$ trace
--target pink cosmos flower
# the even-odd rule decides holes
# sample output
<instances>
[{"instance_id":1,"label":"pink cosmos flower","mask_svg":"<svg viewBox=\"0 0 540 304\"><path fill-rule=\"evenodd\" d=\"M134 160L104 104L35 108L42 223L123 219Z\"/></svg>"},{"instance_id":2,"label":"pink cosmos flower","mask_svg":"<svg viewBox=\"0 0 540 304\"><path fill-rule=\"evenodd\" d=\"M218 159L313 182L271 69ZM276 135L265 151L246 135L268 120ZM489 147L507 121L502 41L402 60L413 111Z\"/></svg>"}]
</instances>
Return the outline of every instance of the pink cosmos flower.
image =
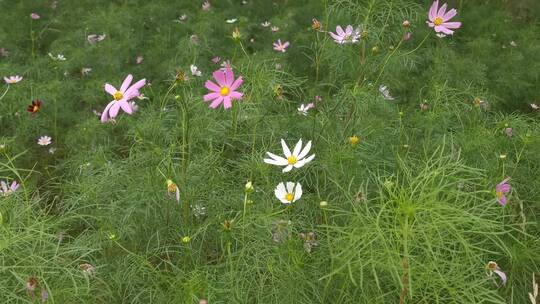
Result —
<instances>
[{"instance_id":1,"label":"pink cosmos flower","mask_svg":"<svg viewBox=\"0 0 540 304\"><path fill-rule=\"evenodd\" d=\"M360 35L359 31L358 30L354 30L352 25L348 25L344 31L342 27L339 24L336 28L336 33L330 32L329 33L336 43L340 44L351 43L355 43L359 41Z\"/></svg>"},{"instance_id":2,"label":"pink cosmos flower","mask_svg":"<svg viewBox=\"0 0 540 304\"><path fill-rule=\"evenodd\" d=\"M290 45L288 41L284 43L279 39L278 40L278 41L274 43L273 44L273 49L280 52L285 52L286 50L289 46Z\"/></svg>"},{"instance_id":3,"label":"pink cosmos flower","mask_svg":"<svg viewBox=\"0 0 540 304\"><path fill-rule=\"evenodd\" d=\"M39 14L35 13L31 13L30 17L32 18L30 19L37 20L41 18Z\"/></svg>"},{"instance_id":4,"label":"pink cosmos flower","mask_svg":"<svg viewBox=\"0 0 540 304\"><path fill-rule=\"evenodd\" d=\"M105 84L104 88L106 92L113 96L114 100L109 103L104 110L101 116L101 122L105 123L109 120L109 116L113 120L118 114L120 108L125 112L130 115L133 113L133 109L128 102L132 99L140 95L139 89L143 87L146 83L145 79L140 80L131 86L131 84L133 77L131 74L126 77L121 86L119 91L109 83Z\"/></svg>"},{"instance_id":5,"label":"pink cosmos flower","mask_svg":"<svg viewBox=\"0 0 540 304\"><path fill-rule=\"evenodd\" d=\"M509 137L509 138L513 136L513 128L509 127L508 127L504 129L505 134Z\"/></svg>"},{"instance_id":6,"label":"pink cosmos flower","mask_svg":"<svg viewBox=\"0 0 540 304\"><path fill-rule=\"evenodd\" d=\"M12 182L10 186L4 181L0 181L0 196L4 196L5 197L10 195L18 189L20 185L15 181Z\"/></svg>"},{"instance_id":7,"label":"pink cosmos flower","mask_svg":"<svg viewBox=\"0 0 540 304\"><path fill-rule=\"evenodd\" d=\"M239 100L243 97L243 93L236 91L243 82L243 78L241 76L235 80L233 72L231 68L226 68L224 72L223 70L218 70L213 73L213 76L217 82L217 84L208 79L204 86L212 92L204 95L204 102L212 101L209 107L214 109L223 103L225 109L231 108L232 104L232 100Z\"/></svg>"},{"instance_id":8,"label":"pink cosmos flower","mask_svg":"<svg viewBox=\"0 0 540 304\"><path fill-rule=\"evenodd\" d=\"M210 60L215 64L218 64L221 60L222 59L218 56L215 57Z\"/></svg>"},{"instance_id":9,"label":"pink cosmos flower","mask_svg":"<svg viewBox=\"0 0 540 304\"><path fill-rule=\"evenodd\" d=\"M456 9L452 9L447 12L447 3L443 4L439 9L439 0L435 0L432 5L429 11L428 15L429 21L426 22L430 27L434 28L435 32L438 33L443 37L447 35L451 35L455 32L451 29L457 29L461 27L461 22L447 22L458 14Z\"/></svg>"},{"instance_id":10,"label":"pink cosmos flower","mask_svg":"<svg viewBox=\"0 0 540 304\"><path fill-rule=\"evenodd\" d=\"M505 194L509 193L511 190L511 186L508 182L510 178L506 178L496 186L496 192L497 200L501 206L505 206L507 203L507 198Z\"/></svg>"},{"instance_id":11,"label":"pink cosmos flower","mask_svg":"<svg viewBox=\"0 0 540 304\"><path fill-rule=\"evenodd\" d=\"M19 82L24 78L21 76L18 75L14 76L4 77L4 82L5 80L6 84L14 84Z\"/></svg>"}]
</instances>

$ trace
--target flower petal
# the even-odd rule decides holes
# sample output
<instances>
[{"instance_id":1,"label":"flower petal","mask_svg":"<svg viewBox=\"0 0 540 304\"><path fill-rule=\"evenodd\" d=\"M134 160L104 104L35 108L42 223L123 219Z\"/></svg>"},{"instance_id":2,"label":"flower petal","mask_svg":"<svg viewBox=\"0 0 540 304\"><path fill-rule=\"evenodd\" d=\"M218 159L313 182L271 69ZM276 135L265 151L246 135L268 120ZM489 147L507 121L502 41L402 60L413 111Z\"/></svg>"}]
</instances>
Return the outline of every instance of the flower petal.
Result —
<instances>
[{"instance_id":1,"label":"flower petal","mask_svg":"<svg viewBox=\"0 0 540 304\"><path fill-rule=\"evenodd\" d=\"M231 98L229 96L225 96L223 99L223 104L225 109L228 109L232 107L232 105Z\"/></svg>"},{"instance_id":2,"label":"flower petal","mask_svg":"<svg viewBox=\"0 0 540 304\"><path fill-rule=\"evenodd\" d=\"M239 86L243 84L243 79L241 76L237 78L230 86L230 90L234 91L239 88Z\"/></svg>"},{"instance_id":3,"label":"flower petal","mask_svg":"<svg viewBox=\"0 0 540 304\"><path fill-rule=\"evenodd\" d=\"M455 16L457 15L457 10L455 9L451 9L442 16L443 22L445 22L451 19Z\"/></svg>"},{"instance_id":4,"label":"flower petal","mask_svg":"<svg viewBox=\"0 0 540 304\"><path fill-rule=\"evenodd\" d=\"M281 143L284 154L286 158L290 157L291 156L291 152L286 143L283 139L281 139Z\"/></svg>"},{"instance_id":5,"label":"flower petal","mask_svg":"<svg viewBox=\"0 0 540 304\"><path fill-rule=\"evenodd\" d=\"M292 155L298 158L300 157L298 157L301 151L302 147L302 140L300 139L295 146L293 150Z\"/></svg>"},{"instance_id":6,"label":"flower petal","mask_svg":"<svg viewBox=\"0 0 540 304\"><path fill-rule=\"evenodd\" d=\"M461 22L444 22L446 23L442 23L441 26L451 29L457 29L461 27Z\"/></svg>"},{"instance_id":7,"label":"flower petal","mask_svg":"<svg viewBox=\"0 0 540 304\"><path fill-rule=\"evenodd\" d=\"M113 95L117 92L116 88L109 84L107 82L104 87L105 91L111 95Z\"/></svg>"},{"instance_id":8,"label":"flower petal","mask_svg":"<svg viewBox=\"0 0 540 304\"><path fill-rule=\"evenodd\" d=\"M133 79L133 77L130 73L124 80L121 86L120 91L123 93L125 93L131 83Z\"/></svg>"},{"instance_id":9,"label":"flower petal","mask_svg":"<svg viewBox=\"0 0 540 304\"><path fill-rule=\"evenodd\" d=\"M300 199L303 193L302 187L300 183L296 183L294 194L294 197L293 202L298 201L296 200Z\"/></svg>"},{"instance_id":10,"label":"flower petal","mask_svg":"<svg viewBox=\"0 0 540 304\"><path fill-rule=\"evenodd\" d=\"M110 102L103 111L101 117L101 121L102 123L106 123L108 121L109 117L109 111L111 107L115 102L114 100Z\"/></svg>"},{"instance_id":11,"label":"flower petal","mask_svg":"<svg viewBox=\"0 0 540 304\"><path fill-rule=\"evenodd\" d=\"M309 141L308 142L306 145L302 150L298 156L299 159L303 159L309 152L311 148L312 143L313 142ZM307 111L307 108L306 109Z\"/></svg>"},{"instance_id":12,"label":"flower petal","mask_svg":"<svg viewBox=\"0 0 540 304\"><path fill-rule=\"evenodd\" d=\"M217 82L220 87L225 86L226 86L226 81L224 72L221 70L217 70L213 72L213 76Z\"/></svg>"},{"instance_id":13,"label":"flower petal","mask_svg":"<svg viewBox=\"0 0 540 304\"><path fill-rule=\"evenodd\" d=\"M438 8L439 1L437 0L436 1L435 0L430 8L429 13L428 15L429 19L429 20L433 22L435 20Z\"/></svg>"},{"instance_id":14,"label":"flower petal","mask_svg":"<svg viewBox=\"0 0 540 304\"><path fill-rule=\"evenodd\" d=\"M214 92L206 94L203 97L203 98L205 102L216 99L217 98L221 97L221 94Z\"/></svg>"},{"instance_id":15,"label":"flower petal","mask_svg":"<svg viewBox=\"0 0 540 304\"><path fill-rule=\"evenodd\" d=\"M205 87L209 90L216 92L220 92L221 88L213 82L211 80L207 80L205 84Z\"/></svg>"},{"instance_id":16,"label":"flower petal","mask_svg":"<svg viewBox=\"0 0 540 304\"><path fill-rule=\"evenodd\" d=\"M223 98L224 97L220 96L214 100L209 106L209 107L214 109L218 107L223 101Z\"/></svg>"}]
</instances>

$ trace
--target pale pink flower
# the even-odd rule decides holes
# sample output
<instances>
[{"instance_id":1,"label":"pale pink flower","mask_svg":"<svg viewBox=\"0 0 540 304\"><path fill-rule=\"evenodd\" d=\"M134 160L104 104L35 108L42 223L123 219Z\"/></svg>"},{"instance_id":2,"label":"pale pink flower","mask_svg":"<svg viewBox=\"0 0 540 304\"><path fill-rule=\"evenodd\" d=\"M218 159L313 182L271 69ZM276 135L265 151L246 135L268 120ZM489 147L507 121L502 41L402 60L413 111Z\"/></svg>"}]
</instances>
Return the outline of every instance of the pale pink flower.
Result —
<instances>
[{"instance_id":1,"label":"pale pink flower","mask_svg":"<svg viewBox=\"0 0 540 304\"><path fill-rule=\"evenodd\" d=\"M18 75L14 76L4 77L4 82L5 80L6 84L14 84L19 82L24 78L21 76Z\"/></svg>"},{"instance_id":2,"label":"pale pink flower","mask_svg":"<svg viewBox=\"0 0 540 304\"><path fill-rule=\"evenodd\" d=\"M219 68L223 71L225 71L227 69L232 69L232 66L230 60L225 60L227 61L223 61L222 65L221 63L221 68Z\"/></svg>"},{"instance_id":3,"label":"pale pink flower","mask_svg":"<svg viewBox=\"0 0 540 304\"><path fill-rule=\"evenodd\" d=\"M218 64L221 60L222 59L218 56L214 57L210 60L215 64Z\"/></svg>"},{"instance_id":4,"label":"pale pink flower","mask_svg":"<svg viewBox=\"0 0 540 304\"><path fill-rule=\"evenodd\" d=\"M315 104L313 103L308 103L307 105L301 104L299 108L297 110L300 115L307 116L309 110L315 107Z\"/></svg>"},{"instance_id":5,"label":"pale pink flower","mask_svg":"<svg viewBox=\"0 0 540 304\"><path fill-rule=\"evenodd\" d=\"M450 22L448 21L457 15L457 9L452 9L447 12L447 3L443 4L439 9L439 0L435 0L432 5L429 11L428 16L429 21L426 21L429 26L430 27L434 28L435 32L439 34L439 37L447 35L451 35L455 32L451 29L457 29L461 27L461 22Z\"/></svg>"},{"instance_id":6,"label":"pale pink flower","mask_svg":"<svg viewBox=\"0 0 540 304\"><path fill-rule=\"evenodd\" d=\"M52 142L52 138L48 136L44 135L46 136L41 136L38 140L38 145L42 146L46 146L51 144Z\"/></svg>"},{"instance_id":7,"label":"pale pink flower","mask_svg":"<svg viewBox=\"0 0 540 304\"><path fill-rule=\"evenodd\" d=\"M125 112L130 115L133 113L133 109L128 102L132 99L140 95L139 89L143 87L146 83L145 79L140 80L131 86L131 84L133 77L131 74L126 77L121 86L119 90L109 84L105 84L104 88L106 92L113 96L114 100L109 103L104 110L101 116L101 122L103 123L107 122L109 118L114 119L118 114L120 108Z\"/></svg>"},{"instance_id":8,"label":"pale pink flower","mask_svg":"<svg viewBox=\"0 0 540 304\"><path fill-rule=\"evenodd\" d=\"M348 25L345 30L339 25L336 28L336 33L330 32L329 33L336 43L340 44L353 43L357 43L359 40L360 36L360 32L357 30L353 29L353 25Z\"/></svg>"},{"instance_id":9,"label":"pale pink flower","mask_svg":"<svg viewBox=\"0 0 540 304\"><path fill-rule=\"evenodd\" d=\"M4 197L8 196L12 194L18 189L20 185L15 181L12 182L11 185L7 186L9 185L4 181L0 181L0 196L4 196Z\"/></svg>"},{"instance_id":10,"label":"pale pink flower","mask_svg":"<svg viewBox=\"0 0 540 304\"><path fill-rule=\"evenodd\" d=\"M243 93L236 91L240 86L243 82L243 78L241 76L235 80L233 72L231 68L226 68L225 71L221 70L218 70L213 73L213 76L218 83L216 84L210 80L205 83L205 87L213 92L204 95L204 102L212 101L209 107L214 109L223 103L225 109L231 108L233 100L239 100L243 97Z\"/></svg>"},{"instance_id":11,"label":"pale pink flower","mask_svg":"<svg viewBox=\"0 0 540 304\"><path fill-rule=\"evenodd\" d=\"M31 16L30 14L31 19L36 20L40 19L41 17L39 14L35 13L31 13Z\"/></svg>"},{"instance_id":12,"label":"pale pink flower","mask_svg":"<svg viewBox=\"0 0 540 304\"><path fill-rule=\"evenodd\" d=\"M278 40L278 41L274 43L273 44L273 49L280 52L285 52L286 50L289 46L290 45L288 41L284 43L279 39Z\"/></svg>"},{"instance_id":13,"label":"pale pink flower","mask_svg":"<svg viewBox=\"0 0 540 304\"><path fill-rule=\"evenodd\" d=\"M510 192L511 190L511 186L508 182L510 178L507 178L503 180L503 181L496 185L496 195L498 203L502 206L505 206L507 203L507 199L506 194Z\"/></svg>"}]
</instances>

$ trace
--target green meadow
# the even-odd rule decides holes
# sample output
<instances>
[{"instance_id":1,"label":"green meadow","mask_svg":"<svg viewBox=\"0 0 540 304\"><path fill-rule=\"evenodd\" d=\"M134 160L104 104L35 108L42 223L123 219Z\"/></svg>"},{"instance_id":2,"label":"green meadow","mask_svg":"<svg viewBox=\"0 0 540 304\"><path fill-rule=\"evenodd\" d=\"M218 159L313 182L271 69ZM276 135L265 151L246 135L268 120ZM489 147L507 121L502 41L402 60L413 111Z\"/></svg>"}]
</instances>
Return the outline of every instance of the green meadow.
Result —
<instances>
[{"instance_id":1,"label":"green meadow","mask_svg":"<svg viewBox=\"0 0 540 304\"><path fill-rule=\"evenodd\" d=\"M263 303L536 304L540 267L540 1L448 0L448 4L429 0L97 0L0 0L0 303L200 303Z\"/></svg>"}]
</instances>

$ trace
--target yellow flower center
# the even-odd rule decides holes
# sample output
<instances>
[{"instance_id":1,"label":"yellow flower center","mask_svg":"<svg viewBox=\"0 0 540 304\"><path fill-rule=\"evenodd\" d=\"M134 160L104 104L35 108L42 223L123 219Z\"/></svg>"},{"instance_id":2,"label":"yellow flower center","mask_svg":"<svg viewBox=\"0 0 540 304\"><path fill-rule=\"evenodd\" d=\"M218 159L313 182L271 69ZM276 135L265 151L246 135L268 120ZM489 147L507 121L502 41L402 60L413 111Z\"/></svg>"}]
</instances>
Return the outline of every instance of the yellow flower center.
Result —
<instances>
[{"instance_id":1,"label":"yellow flower center","mask_svg":"<svg viewBox=\"0 0 540 304\"><path fill-rule=\"evenodd\" d=\"M123 96L122 92L118 91L116 91L113 96L116 101L118 101L122 99L123 97Z\"/></svg>"},{"instance_id":2,"label":"yellow flower center","mask_svg":"<svg viewBox=\"0 0 540 304\"><path fill-rule=\"evenodd\" d=\"M225 86L220 89L220 93L222 96L226 96L229 95L230 91L229 87Z\"/></svg>"},{"instance_id":3,"label":"yellow flower center","mask_svg":"<svg viewBox=\"0 0 540 304\"><path fill-rule=\"evenodd\" d=\"M487 268L487 269L492 271L496 270L498 265L497 264L496 262L490 261L489 263L488 261Z\"/></svg>"},{"instance_id":4,"label":"yellow flower center","mask_svg":"<svg viewBox=\"0 0 540 304\"><path fill-rule=\"evenodd\" d=\"M292 155L287 158L288 162L289 165L293 165L297 163L297 157Z\"/></svg>"},{"instance_id":5,"label":"yellow flower center","mask_svg":"<svg viewBox=\"0 0 540 304\"><path fill-rule=\"evenodd\" d=\"M292 202L294 198L294 194L290 193L287 193L285 196L285 200L286 200L290 202Z\"/></svg>"},{"instance_id":6,"label":"yellow flower center","mask_svg":"<svg viewBox=\"0 0 540 304\"><path fill-rule=\"evenodd\" d=\"M176 191L177 189L177 185L173 182L171 180L167 180L167 188L168 192L172 193Z\"/></svg>"},{"instance_id":7,"label":"yellow flower center","mask_svg":"<svg viewBox=\"0 0 540 304\"><path fill-rule=\"evenodd\" d=\"M33 106L32 112L37 112L39 110L39 106Z\"/></svg>"},{"instance_id":8,"label":"yellow flower center","mask_svg":"<svg viewBox=\"0 0 540 304\"><path fill-rule=\"evenodd\" d=\"M434 23L436 26L440 26L443 22L443 19L440 17L436 17L434 21Z\"/></svg>"},{"instance_id":9,"label":"yellow flower center","mask_svg":"<svg viewBox=\"0 0 540 304\"><path fill-rule=\"evenodd\" d=\"M355 135L354 135L350 137L349 140L350 144L353 146L357 145L359 141L359 137Z\"/></svg>"},{"instance_id":10,"label":"yellow flower center","mask_svg":"<svg viewBox=\"0 0 540 304\"><path fill-rule=\"evenodd\" d=\"M497 191L496 194L496 195L499 199L503 197L504 195L505 194L501 191Z\"/></svg>"}]
</instances>

